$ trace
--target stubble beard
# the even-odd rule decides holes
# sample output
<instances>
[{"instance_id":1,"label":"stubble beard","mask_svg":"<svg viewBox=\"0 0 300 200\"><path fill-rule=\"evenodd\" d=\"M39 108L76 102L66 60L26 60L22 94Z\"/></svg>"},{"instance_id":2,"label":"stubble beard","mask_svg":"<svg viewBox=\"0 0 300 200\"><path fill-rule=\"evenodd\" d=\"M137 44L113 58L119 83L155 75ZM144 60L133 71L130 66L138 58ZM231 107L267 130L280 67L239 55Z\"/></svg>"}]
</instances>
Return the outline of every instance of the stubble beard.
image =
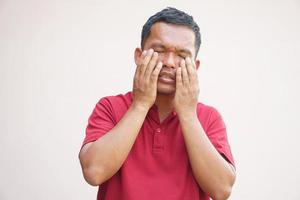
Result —
<instances>
[{"instance_id":1,"label":"stubble beard","mask_svg":"<svg viewBox=\"0 0 300 200\"><path fill-rule=\"evenodd\" d=\"M176 91L175 87L171 87L171 86L166 87L159 85L159 84L158 82L157 89L157 93L158 95L169 96L173 96L175 95L175 91Z\"/></svg>"}]
</instances>

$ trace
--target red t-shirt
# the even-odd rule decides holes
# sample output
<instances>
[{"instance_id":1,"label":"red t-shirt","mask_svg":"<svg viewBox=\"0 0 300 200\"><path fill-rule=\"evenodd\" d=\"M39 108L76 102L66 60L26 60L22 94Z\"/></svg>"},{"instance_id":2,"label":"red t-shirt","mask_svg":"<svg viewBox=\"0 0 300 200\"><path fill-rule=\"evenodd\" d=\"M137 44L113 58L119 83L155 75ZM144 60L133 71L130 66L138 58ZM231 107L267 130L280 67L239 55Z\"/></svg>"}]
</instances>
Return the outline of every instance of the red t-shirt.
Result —
<instances>
[{"instance_id":1,"label":"red t-shirt","mask_svg":"<svg viewBox=\"0 0 300 200\"><path fill-rule=\"evenodd\" d=\"M134 144L127 158L118 172L106 182L99 186L98 196L97 200L197 200L206 200L210 198L205 194L198 185L193 175L178 118L174 111L161 123L160 122L156 106L154 105L149 111L142 126ZM83 145L96 140L114 127L126 112L132 103L132 92L123 95L103 97L97 104L89 119L85 137ZM227 140L226 129L225 125L219 113L213 108L198 102L197 109L198 118L206 134L214 146L223 157L229 162L234 165L234 161L231 152L230 147Z\"/></svg>"}]
</instances>

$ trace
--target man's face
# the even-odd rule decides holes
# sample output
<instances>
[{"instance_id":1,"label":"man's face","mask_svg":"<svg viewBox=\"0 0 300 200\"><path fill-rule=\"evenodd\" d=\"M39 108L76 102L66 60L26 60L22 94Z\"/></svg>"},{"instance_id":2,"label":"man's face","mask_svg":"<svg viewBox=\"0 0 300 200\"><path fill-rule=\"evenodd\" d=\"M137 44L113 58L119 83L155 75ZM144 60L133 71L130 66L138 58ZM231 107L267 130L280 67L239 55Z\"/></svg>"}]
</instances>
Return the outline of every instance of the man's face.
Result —
<instances>
[{"instance_id":1,"label":"man's face","mask_svg":"<svg viewBox=\"0 0 300 200\"><path fill-rule=\"evenodd\" d=\"M158 78L157 88L158 94L166 94L164 95L174 94L176 87L176 70L180 65L180 61L186 57L195 58L195 35L193 31L187 27L181 25L177 25L161 22L157 22L151 27L150 34L146 40L144 44L144 49L147 50L151 48L159 54L158 59L160 61L163 63L163 67ZM197 69L200 63L197 59L196 64Z\"/></svg>"}]
</instances>

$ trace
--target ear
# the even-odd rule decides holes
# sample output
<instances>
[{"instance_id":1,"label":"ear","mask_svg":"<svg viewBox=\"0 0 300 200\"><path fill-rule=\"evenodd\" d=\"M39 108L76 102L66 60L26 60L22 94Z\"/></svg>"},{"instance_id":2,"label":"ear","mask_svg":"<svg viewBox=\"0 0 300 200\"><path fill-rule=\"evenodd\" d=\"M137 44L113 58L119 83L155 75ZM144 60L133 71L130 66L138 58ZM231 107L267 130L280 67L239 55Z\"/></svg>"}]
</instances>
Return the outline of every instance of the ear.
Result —
<instances>
[{"instance_id":1,"label":"ear","mask_svg":"<svg viewBox=\"0 0 300 200\"><path fill-rule=\"evenodd\" d=\"M138 65L142 52L141 48L136 48L134 54L134 56L135 64Z\"/></svg>"},{"instance_id":2,"label":"ear","mask_svg":"<svg viewBox=\"0 0 300 200\"><path fill-rule=\"evenodd\" d=\"M196 59L195 62L196 70L197 68L197 71L200 66L200 60L198 59Z\"/></svg>"}]
</instances>

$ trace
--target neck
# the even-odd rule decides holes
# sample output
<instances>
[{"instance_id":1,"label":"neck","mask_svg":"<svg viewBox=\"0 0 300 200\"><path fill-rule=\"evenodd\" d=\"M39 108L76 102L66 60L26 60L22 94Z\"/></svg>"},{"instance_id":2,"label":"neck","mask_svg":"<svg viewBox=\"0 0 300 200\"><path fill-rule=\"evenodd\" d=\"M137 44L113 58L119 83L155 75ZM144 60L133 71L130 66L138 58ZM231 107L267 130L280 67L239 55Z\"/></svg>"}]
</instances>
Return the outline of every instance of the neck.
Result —
<instances>
[{"instance_id":1,"label":"neck","mask_svg":"<svg viewBox=\"0 0 300 200\"><path fill-rule=\"evenodd\" d=\"M163 121L170 113L173 110L174 106L174 94L167 95L163 94L157 94L156 101L155 100L155 105L157 106L160 119L160 121Z\"/></svg>"}]
</instances>

